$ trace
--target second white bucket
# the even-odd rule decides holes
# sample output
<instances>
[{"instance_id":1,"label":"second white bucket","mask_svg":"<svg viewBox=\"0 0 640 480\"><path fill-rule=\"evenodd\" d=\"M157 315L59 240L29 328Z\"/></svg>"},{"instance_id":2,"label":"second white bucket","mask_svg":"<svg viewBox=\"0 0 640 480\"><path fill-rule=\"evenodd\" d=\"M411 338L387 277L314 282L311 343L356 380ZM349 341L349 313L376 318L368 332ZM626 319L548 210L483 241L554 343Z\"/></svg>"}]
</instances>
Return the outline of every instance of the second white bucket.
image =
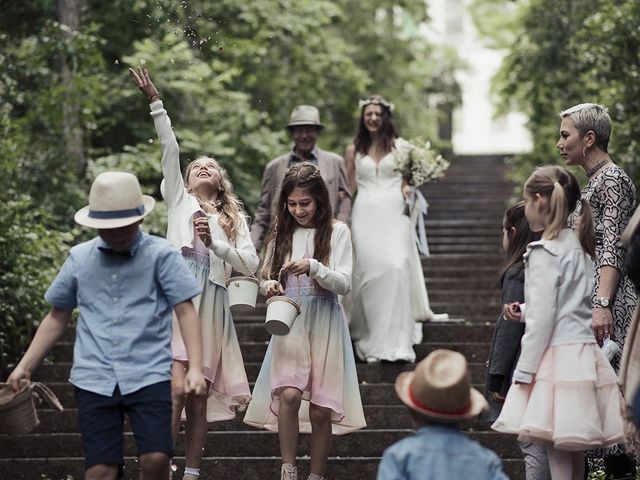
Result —
<instances>
[{"instance_id":1,"label":"second white bucket","mask_svg":"<svg viewBox=\"0 0 640 480\"><path fill-rule=\"evenodd\" d=\"M231 310L235 312L246 311L254 309L256 302L259 286L259 282L254 278L242 276L240 277L233 277L228 280L227 287L229 298L229 303Z\"/></svg>"},{"instance_id":2,"label":"second white bucket","mask_svg":"<svg viewBox=\"0 0 640 480\"><path fill-rule=\"evenodd\" d=\"M265 321L265 327L268 332L274 335L287 335L289 332L294 321L301 311L300 306L295 301L288 297L284 296L275 296L267 299L267 309Z\"/></svg>"}]
</instances>

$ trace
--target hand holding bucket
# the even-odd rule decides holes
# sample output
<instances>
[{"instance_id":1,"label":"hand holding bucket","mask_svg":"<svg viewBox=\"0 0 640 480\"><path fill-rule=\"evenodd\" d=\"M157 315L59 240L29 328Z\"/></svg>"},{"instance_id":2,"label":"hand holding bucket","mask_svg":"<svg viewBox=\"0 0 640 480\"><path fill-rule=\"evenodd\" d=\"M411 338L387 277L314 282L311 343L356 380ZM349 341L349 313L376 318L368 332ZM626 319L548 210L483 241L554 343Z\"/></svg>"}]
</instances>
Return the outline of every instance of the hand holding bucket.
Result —
<instances>
[{"instance_id":1,"label":"hand holding bucket","mask_svg":"<svg viewBox=\"0 0 640 480\"><path fill-rule=\"evenodd\" d=\"M229 299L229 303L230 309L234 312L248 311L255 308L259 287L259 283L255 276L242 257L237 250L234 248L236 254L242 264L251 276L239 276L230 278L227 282L227 288Z\"/></svg>"},{"instance_id":2,"label":"hand holding bucket","mask_svg":"<svg viewBox=\"0 0 640 480\"><path fill-rule=\"evenodd\" d=\"M299 296L299 279L296 275L297 284L298 300L297 302L287 296L281 295L273 296L267 300L267 309L265 321L265 327L267 331L273 335L287 335L292 327L294 321L301 312L300 306L301 302ZM278 275L278 284L281 285L281 270Z\"/></svg>"}]
</instances>

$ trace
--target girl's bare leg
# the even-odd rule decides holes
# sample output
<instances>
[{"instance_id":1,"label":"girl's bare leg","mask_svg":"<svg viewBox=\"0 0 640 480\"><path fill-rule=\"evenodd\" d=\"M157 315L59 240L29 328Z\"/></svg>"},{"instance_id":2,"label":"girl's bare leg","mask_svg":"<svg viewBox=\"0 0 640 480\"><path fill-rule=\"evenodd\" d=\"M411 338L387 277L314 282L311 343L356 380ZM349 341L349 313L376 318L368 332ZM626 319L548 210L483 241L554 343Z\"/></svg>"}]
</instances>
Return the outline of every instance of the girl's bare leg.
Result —
<instances>
[{"instance_id":1,"label":"girl's bare leg","mask_svg":"<svg viewBox=\"0 0 640 480\"><path fill-rule=\"evenodd\" d=\"M186 419L185 458L185 467L200 468L203 451L207 437L208 425L206 416L207 406L207 396L198 397L190 395L186 400ZM207 382L207 390L210 386L210 382Z\"/></svg>"},{"instance_id":2,"label":"girl's bare leg","mask_svg":"<svg viewBox=\"0 0 640 480\"><path fill-rule=\"evenodd\" d=\"M577 478L573 473L573 469L574 469L572 452L555 449L551 446L547 446L547 452L551 476L552 480L573 480Z\"/></svg>"},{"instance_id":3,"label":"girl's bare leg","mask_svg":"<svg viewBox=\"0 0 640 480\"><path fill-rule=\"evenodd\" d=\"M311 451L310 472L321 477L324 475L331 444L332 436L331 413L331 409L310 404L309 413L312 427L311 442Z\"/></svg>"},{"instance_id":4,"label":"girl's bare leg","mask_svg":"<svg viewBox=\"0 0 640 480\"><path fill-rule=\"evenodd\" d=\"M280 403L278 415L278 425L280 448L283 463L289 463L295 466L296 460L297 443L299 434L299 425L298 414L301 403L302 393L299 389L292 387L284 387L280 393Z\"/></svg>"}]
</instances>

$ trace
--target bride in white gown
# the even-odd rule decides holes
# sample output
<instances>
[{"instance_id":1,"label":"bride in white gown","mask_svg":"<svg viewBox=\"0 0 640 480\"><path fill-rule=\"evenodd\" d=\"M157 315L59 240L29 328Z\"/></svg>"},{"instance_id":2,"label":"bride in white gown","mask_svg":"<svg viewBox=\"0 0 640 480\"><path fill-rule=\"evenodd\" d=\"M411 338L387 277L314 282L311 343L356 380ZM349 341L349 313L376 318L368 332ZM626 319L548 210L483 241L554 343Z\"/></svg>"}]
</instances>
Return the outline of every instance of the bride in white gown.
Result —
<instances>
[{"instance_id":1,"label":"bride in white gown","mask_svg":"<svg viewBox=\"0 0 640 480\"><path fill-rule=\"evenodd\" d=\"M355 253L352 291L344 303L350 310L350 329L359 358L368 362L387 361L415 361L415 353L412 346L422 340L422 325L419 321L447 321L447 314L436 315L431 311L417 247L413 239L409 217L403 214L405 202L410 187L395 170L395 146L398 139L391 118L392 105L379 96L373 96L360 102L361 116L354 144L349 146L345 156L351 190L357 193L352 212L352 236Z\"/></svg>"}]
</instances>

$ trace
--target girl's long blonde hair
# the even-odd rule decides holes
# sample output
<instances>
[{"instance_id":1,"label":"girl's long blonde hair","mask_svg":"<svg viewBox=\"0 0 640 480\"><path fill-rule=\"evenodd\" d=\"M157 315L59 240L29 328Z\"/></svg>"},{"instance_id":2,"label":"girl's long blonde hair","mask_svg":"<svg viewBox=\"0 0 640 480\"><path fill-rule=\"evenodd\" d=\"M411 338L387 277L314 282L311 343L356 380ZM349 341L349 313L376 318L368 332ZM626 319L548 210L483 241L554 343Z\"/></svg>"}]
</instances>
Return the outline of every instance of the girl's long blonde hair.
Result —
<instances>
[{"instance_id":1,"label":"girl's long blonde hair","mask_svg":"<svg viewBox=\"0 0 640 480\"><path fill-rule=\"evenodd\" d=\"M543 166L537 168L528 179L524 187L525 193L532 198L537 194L546 199L547 208L541 213L548 216L549 222L543 233L543 238L550 239L556 238L562 229L567 227L567 221L569 214L575 210L579 201L581 201L581 208L577 231L580 242L583 248L591 257L595 257L595 234L590 206L587 201L582 201L580 189L577 179L572 173L560 166Z\"/></svg>"},{"instance_id":2,"label":"girl's long blonde hair","mask_svg":"<svg viewBox=\"0 0 640 480\"><path fill-rule=\"evenodd\" d=\"M208 213L219 212L219 224L227 236L230 241L235 241L242 218L246 216L242 203L234 193L232 184L226 171L216 159L205 155L201 155L187 165L184 175L185 186L198 201L202 209ZM213 203L191 191L189 188L188 179L195 162L200 160L213 161L214 167L219 174L220 182L218 200Z\"/></svg>"}]
</instances>

